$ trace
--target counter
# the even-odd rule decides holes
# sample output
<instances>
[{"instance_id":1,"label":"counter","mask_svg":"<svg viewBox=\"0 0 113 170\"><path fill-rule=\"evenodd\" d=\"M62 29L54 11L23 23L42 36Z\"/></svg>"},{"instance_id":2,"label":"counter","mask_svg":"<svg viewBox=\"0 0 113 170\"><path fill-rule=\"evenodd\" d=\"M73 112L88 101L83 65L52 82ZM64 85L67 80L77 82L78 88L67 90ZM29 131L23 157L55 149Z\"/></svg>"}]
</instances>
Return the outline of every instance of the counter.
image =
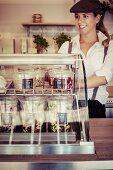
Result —
<instances>
[{"instance_id":1,"label":"counter","mask_svg":"<svg viewBox=\"0 0 113 170\"><path fill-rule=\"evenodd\" d=\"M0 155L0 162L6 161L18 162L54 162L71 161L100 161L109 160L113 160L113 123L113 119L111 118L106 118L101 119L90 119L90 128L91 140L94 141L96 152L95 154L77 154L72 154L50 155L41 154L43 155L30 155L26 154L22 155L14 155L16 154L10 155Z\"/></svg>"}]
</instances>

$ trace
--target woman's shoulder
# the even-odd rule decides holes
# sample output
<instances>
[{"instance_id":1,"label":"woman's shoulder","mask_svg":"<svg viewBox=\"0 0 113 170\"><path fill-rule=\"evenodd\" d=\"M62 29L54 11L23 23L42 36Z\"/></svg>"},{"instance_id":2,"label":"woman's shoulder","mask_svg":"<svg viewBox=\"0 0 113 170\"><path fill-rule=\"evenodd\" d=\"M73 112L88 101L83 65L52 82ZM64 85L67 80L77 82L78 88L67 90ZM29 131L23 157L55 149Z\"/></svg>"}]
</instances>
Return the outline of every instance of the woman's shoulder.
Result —
<instances>
[{"instance_id":1,"label":"woman's shoulder","mask_svg":"<svg viewBox=\"0 0 113 170\"><path fill-rule=\"evenodd\" d=\"M113 40L110 40L108 46L107 44L108 50L108 51L112 53L113 55Z\"/></svg>"},{"instance_id":2,"label":"woman's shoulder","mask_svg":"<svg viewBox=\"0 0 113 170\"><path fill-rule=\"evenodd\" d=\"M65 41L62 45L58 51L58 53L68 53L68 49L70 41L69 43L69 41Z\"/></svg>"},{"instance_id":3,"label":"woman's shoulder","mask_svg":"<svg viewBox=\"0 0 113 170\"><path fill-rule=\"evenodd\" d=\"M109 43L110 47L111 45L113 49L113 39L111 39Z\"/></svg>"},{"instance_id":4,"label":"woman's shoulder","mask_svg":"<svg viewBox=\"0 0 113 170\"><path fill-rule=\"evenodd\" d=\"M104 47L105 48L109 49L107 50L110 51L113 53L113 40L111 40L105 39L102 43L102 44Z\"/></svg>"},{"instance_id":5,"label":"woman's shoulder","mask_svg":"<svg viewBox=\"0 0 113 170\"><path fill-rule=\"evenodd\" d=\"M69 41L64 42L60 48L58 52L59 53L68 53L69 44L71 43L74 44L79 40L79 35L74 36L76 37L71 38L71 39L70 43Z\"/></svg>"}]
</instances>

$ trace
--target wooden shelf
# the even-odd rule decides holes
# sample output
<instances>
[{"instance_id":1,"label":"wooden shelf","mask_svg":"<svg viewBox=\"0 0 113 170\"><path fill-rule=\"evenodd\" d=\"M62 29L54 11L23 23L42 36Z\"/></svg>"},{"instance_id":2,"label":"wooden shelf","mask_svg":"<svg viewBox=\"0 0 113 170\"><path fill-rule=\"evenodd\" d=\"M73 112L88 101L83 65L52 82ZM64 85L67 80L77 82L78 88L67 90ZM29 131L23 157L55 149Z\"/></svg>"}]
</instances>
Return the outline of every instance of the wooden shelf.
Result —
<instances>
[{"instance_id":1,"label":"wooden shelf","mask_svg":"<svg viewBox=\"0 0 113 170\"><path fill-rule=\"evenodd\" d=\"M48 27L46 26L52 27L56 27L54 26L59 27L75 27L75 24L73 23L51 23L47 22L49 23L24 23L22 24L24 28L25 27L27 30L27 34L29 37L30 33L30 28L33 27Z\"/></svg>"},{"instance_id":2,"label":"wooden shelf","mask_svg":"<svg viewBox=\"0 0 113 170\"><path fill-rule=\"evenodd\" d=\"M75 24L71 23L23 23L22 25L25 27L38 26L75 26Z\"/></svg>"}]
</instances>

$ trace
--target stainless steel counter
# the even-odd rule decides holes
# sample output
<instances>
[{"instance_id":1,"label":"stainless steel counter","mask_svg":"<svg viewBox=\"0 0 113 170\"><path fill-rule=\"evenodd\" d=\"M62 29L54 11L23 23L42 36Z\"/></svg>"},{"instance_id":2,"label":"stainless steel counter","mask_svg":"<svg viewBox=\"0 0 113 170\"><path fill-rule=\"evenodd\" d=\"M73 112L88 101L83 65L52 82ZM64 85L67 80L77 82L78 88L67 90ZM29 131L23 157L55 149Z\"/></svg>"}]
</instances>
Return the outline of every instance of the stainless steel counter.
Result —
<instances>
[{"instance_id":1,"label":"stainless steel counter","mask_svg":"<svg viewBox=\"0 0 113 170\"><path fill-rule=\"evenodd\" d=\"M113 97L109 97L107 100L107 102L105 106L106 108L106 117L109 118L113 118Z\"/></svg>"},{"instance_id":2,"label":"stainless steel counter","mask_svg":"<svg viewBox=\"0 0 113 170\"><path fill-rule=\"evenodd\" d=\"M0 155L51 155L68 154L95 154L95 151L93 142L82 142L84 143L76 144L42 144L38 145L38 144L25 145L15 144L17 145L13 144L1 144L0 147Z\"/></svg>"},{"instance_id":3,"label":"stainless steel counter","mask_svg":"<svg viewBox=\"0 0 113 170\"><path fill-rule=\"evenodd\" d=\"M14 169L19 170L64 170L62 169L69 170L112 170L113 168L113 161L106 161L102 162L104 161L97 162L99 161L94 161L88 162L88 161L86 162L64 162L58 163L60 162L56 163L32 163L34 162L27 163L29 162L23 163L15 162L9 163L11 162L3 163L5 162L0 163L0 170L16 170Z\"/></svg>"}]
</instances>

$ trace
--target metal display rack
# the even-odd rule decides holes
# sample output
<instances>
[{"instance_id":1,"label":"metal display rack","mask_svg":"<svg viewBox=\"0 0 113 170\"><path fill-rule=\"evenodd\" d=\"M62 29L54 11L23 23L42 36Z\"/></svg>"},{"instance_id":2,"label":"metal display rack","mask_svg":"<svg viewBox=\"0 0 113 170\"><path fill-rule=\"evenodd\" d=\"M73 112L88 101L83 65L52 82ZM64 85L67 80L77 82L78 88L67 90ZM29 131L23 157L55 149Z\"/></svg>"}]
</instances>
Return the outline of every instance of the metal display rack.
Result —
<instances>
[{"instance_id":1,"label":"metal display rack","mask_svg":"<svg viewBox=\"0 0 113 170\"><path fill-rule=\"evenodd\" d=\"M4 124L2 118L3 120L2 114L6 116L7 120L7 112L3 114L2 108L0 111L1 121L1 127L6 127L4 128L10 127L9 133L1 132L0 135L0 154L7 155L7 154L12 155L29 154L33 155L54 154L94 154L95 150L93 141L90 141L89 130L89 122L87 100L87 86L84 90L84 96L85 104L82 108L79 104L79 95L80 89L77 88L77 84L79 64L81 62L83 66L83 60L81 56L77 54L63 54L65 55L59 54L0 54L0 63L1 67L13 66L20 65L47 65L45 66L54 65L60 65L61 67L64 65L68 65L68 69L70 69L73 73L73 87L70 89L63 88L59 89L50 88L38 89L33 88L27 89L21 89L9 88L9 86L5 89L0 89L0 102L4 104L5 110L7 103L8 97L12 97L15 100L21 97L23 101L27 101L29 96L30 98L31 111L30 116L31 116L29 125L32 130L28 133L15 133L14 130L15 126L17 125L15 119L17 112L10 109L10 114L11 124ZM57 112L56 125L56 132L48 132L48 122L44 121L46 128L46 132L42 132L42 121L39 126L37 132L35 132L35 126L36 120L33 109L34 104L39 96L39 100L45 99L46 103L46 108L44 109L44 113L48 114L49 112L47 100L48 101L50 97L50 101L55 101L54 97L56 97L59 105ZM71 120L66 112L67 111L61 111L64 104L63 102L64 98L61 97L65 97L65 100L68 105L68 101L71 97L71 103L73 103L73 107L70 112ZM78 132L72 128L79 129L80 138L79 140L75 137ZM66 128L68 124L68 122L71 127L69 132ZM61 127L63 127L63 131L59 131ZM54 108L52 111L54 115ZM21 113L17 110L18 114ZM38 117L41 118L42 114ZM26 124L25 120L24 123L23 124ZM86 79L83 80L86 81Z\"/></svg>"}]
</instances>

